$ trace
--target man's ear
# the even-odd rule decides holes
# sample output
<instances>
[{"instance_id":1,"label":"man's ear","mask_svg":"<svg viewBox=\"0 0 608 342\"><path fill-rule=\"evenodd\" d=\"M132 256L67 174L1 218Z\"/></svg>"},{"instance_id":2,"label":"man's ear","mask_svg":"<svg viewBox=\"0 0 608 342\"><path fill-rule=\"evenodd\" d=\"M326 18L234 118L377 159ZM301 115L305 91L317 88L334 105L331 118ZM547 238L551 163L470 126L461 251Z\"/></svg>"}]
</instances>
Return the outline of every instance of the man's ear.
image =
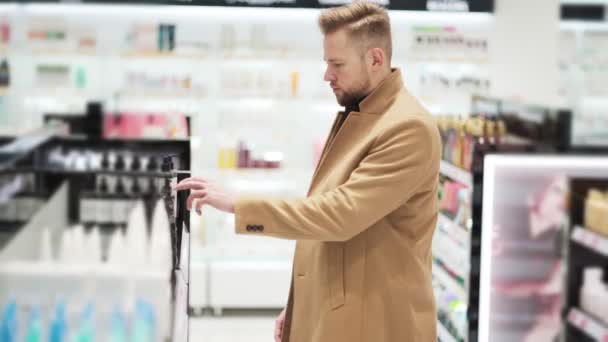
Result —
<instances>
[{"instance_id":1,"label":"man's ear","mask_svg":"<svg viewBox=\"0 0 608 342\"><path fill-rule=\"evenodd\" d=\"M371 64L373 68L382 68L386 63L386 55L384 52L381 48L373 48L369 50L369 51L371 55Z\"/></svg>"}]
</instances>

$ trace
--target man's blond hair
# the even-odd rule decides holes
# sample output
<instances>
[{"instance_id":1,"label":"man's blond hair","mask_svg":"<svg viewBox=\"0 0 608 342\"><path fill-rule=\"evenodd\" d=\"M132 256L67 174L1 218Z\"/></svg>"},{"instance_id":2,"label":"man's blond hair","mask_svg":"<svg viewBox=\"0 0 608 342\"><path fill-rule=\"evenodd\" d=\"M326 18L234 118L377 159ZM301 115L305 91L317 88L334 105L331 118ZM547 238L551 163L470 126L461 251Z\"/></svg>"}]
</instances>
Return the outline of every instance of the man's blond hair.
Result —
<instances>
[{"instance_id":1,"label":"man's blond hair","mask_svg":"<svg viewBox=\"0 0 608 342\"><path fill-rule=\"evenodd\" d=\"M318 20L321 31L325 35L333 33L342 29L346 29L349 34L350 38L361 44L365 52L372 48L379 48L383 49L387 56L389 64L392 56L392 44L390 20L387 11L381 6L368 1L356 1L353 3L338 7L327 9L322 11Z\"/></svg>"}]
</instances>

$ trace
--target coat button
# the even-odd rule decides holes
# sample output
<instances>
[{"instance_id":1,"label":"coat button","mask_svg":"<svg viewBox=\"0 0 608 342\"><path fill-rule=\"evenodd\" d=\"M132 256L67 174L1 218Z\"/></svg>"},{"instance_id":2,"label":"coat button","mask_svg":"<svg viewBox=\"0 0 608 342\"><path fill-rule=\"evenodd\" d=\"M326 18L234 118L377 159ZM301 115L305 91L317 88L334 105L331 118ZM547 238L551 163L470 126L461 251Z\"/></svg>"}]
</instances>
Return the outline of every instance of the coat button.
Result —
<instances>
[{"instance_id":1,"label":"coat button","mask_svg":"<svg viewBox=\"0 0 608 342\"><path fill-rule=\"evenodd\" d=\"M260 232L264 231L264 226L262 225L258 227L258 228Z\"/></svg>"},{"instance_id":2,"label":"coat button","mask_svg":"<svg viewBox=\"0 0 608 342\"><path fill-rule=\"evenodd\" d=\"M247 225L246 228L247 231L251 232L253 229L252 225Z\"/></svg>"}]
</instances>

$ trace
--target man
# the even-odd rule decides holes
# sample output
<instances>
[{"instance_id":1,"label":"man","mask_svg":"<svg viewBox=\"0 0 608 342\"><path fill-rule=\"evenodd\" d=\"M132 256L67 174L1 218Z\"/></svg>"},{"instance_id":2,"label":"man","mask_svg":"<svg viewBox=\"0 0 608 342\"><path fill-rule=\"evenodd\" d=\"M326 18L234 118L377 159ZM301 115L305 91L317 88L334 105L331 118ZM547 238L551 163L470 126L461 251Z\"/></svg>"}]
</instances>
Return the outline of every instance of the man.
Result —
<instances>
[{"instance_id":1,"label":"man","mask_svg":"<svg viewBox=\"0 0 608 342\"><path fill-rule=\"evenodd\" d=\"M275 341L307 342L436 342L436 314L431 276L431 243L437 217L438 172L440 157L440 138L433 118L404 88L400 71L390 67L392 50L389 16L382 7L366 2L357 2L349 5L322 11L318 22L324 35L324 56L327 66L324 78L331 86L338 102L347 110L338 114L311 183L307 198L293 201L274 199L233 197L202 177L183 180L176 188L193 190L188 202L189 209L195 199L197 212L203 204L236 214L236 233L297 240L290 295L287 307L277 319Z\"/></svg>"}]
</instances>

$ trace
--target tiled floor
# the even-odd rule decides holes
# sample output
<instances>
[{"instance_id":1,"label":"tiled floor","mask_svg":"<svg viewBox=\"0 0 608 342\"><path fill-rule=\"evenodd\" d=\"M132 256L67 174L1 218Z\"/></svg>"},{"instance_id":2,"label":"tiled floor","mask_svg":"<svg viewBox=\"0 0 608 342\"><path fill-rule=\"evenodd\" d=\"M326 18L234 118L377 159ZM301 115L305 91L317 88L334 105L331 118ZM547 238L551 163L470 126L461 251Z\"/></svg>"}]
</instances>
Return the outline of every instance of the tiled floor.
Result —
<instances>
[{"instance_id":1,"label":"tiled floor","mask_svg":"<svg viewBox=\"0 0 608 342\"><path fill-rule=\"evenodd\" d=\"M274 342L274 325L275 317L267 314L262 316L237 316L213 317L206 317L192 318L190 322L190 342Z\"/></svg>"}]
</instances>

